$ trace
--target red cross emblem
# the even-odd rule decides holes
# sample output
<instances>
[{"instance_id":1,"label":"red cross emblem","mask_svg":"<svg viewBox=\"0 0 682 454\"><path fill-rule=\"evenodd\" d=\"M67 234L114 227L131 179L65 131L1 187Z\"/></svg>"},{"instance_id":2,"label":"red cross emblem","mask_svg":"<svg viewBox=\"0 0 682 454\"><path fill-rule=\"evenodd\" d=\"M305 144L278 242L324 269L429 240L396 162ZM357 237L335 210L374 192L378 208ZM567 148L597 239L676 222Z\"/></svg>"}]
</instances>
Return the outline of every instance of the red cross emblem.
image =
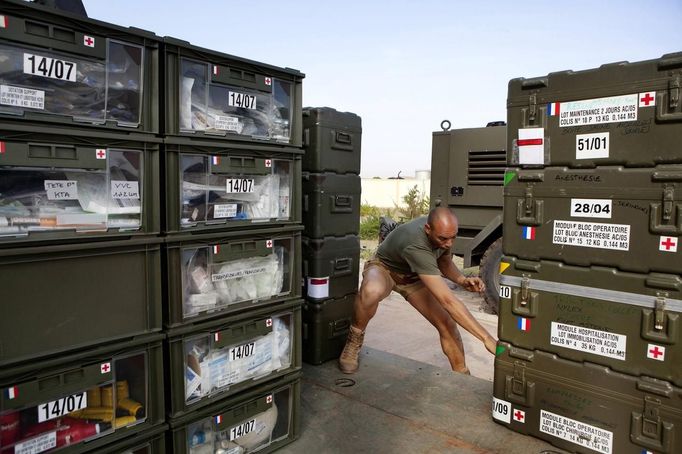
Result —
<instances>
[{"instance_id":1,"label":"red cross emblem","mask_svg":"<svg viewBox=\"0 0 682 454\"><path fill-rule=\"evenodd\" d=\"M95 39L92 37L85 35L84 36L84 45L88 47L94 47L95 43Z\"/></svg>"},{"instance_id":2,"label":"red cross emblem","mask_svg":"<svg viewBox=\"0 0 682 454\"><path fill-rule=\"evenodd\" d=\"M660 361L664 361L665 353L665 347L655 345L651 344L648 344L647 355L648 358Z\"/></svg>"},{"instance_id":3,"label":"red cross emblem","mask_svg":"<svg viewBox=\"0 0 682 454\"><path fill-rule=\"evenodd\" d=\"M266 159L265 162L265 166L266 168L270 168L272 165L271 159Z\"/></svg>"},{"instance_id":4,"label":"red cross emblem","mask_svg":"<svg viewBox=\"0 0 682 454\"><path fill-rule=\"evenodd\" d=\"M520 422L525 423L525 412L517 409L518 410L515 410L513 414L514 420Z\"/></svg>"},{"instance_id":5,"label":"red cross emblem","mask_svg":"<svg viewBox=\"0 0 682 454\"><path fill-rule=\"evenodd\" d=\"M106 150L104 149L97 149L96 152L96 158L99 159L105 159L106 157Z\"/></svg>"},{"instance_id":6,"label":"red cross emblem","mask_svg":"<svg viewBox=\"0 0 682 454\"><path fill-rule=\"evenodd\" d=\"M265 77L265 84L269 86L270 86L272 82L270 77Z\"/></svg>"},{"instance_id":7,"label":"red cross emblem","mask_svg":"<svg viewBox=\"0 0 682 454\"><path fill-rule=\"evenodd\" d=\"M661 236L660 238L659 249L660 251L671 252L677 252L677 238L673 237Z\"/></svg>"},{"instance_id":8,"label":"red cross emblem","mask_svg":"<svg viewBox=\"0 0 682 454\"><path fill-rule=\"evenodd\" d=\"M265 325L266 323L266 327L271 327L273 322L271 318L267 319L266 318Z\"/></svg>"},{"instance_id":9,"label":"red cross emblem","mask_svg":"<svg viewBox=\"0 0 682 454\"><path fill-rule=\"evenodd\" d=\"M273 399L273 396L272 395L268 395L266 398L266 403L268 404L272 403Z\"/></svg>"},{"instance_id":10,"label":"red cross emblem","mask_svg":"<svg viewBox=\"0 0 682 454\"><path fill-rule=\"evenodd\" d=\"M267 240L266 243L266 247L268 248L272 248L273 244L273 241L271 240Z\"/></svg>"},{"instance_id":11,"label":"red cross emblem","mask_svg":"<svg viewBox=\"0 0 682 454\"><path fill-rule=\"evenodd\" d=\"M645 107L654 106L655 104L655 92L648 92L644 93L640 93L639 98L639 107Z\"/></svg>"},{"instance_id":12,"label":"red cross emblem","mask_svg":"<svg viewBox=\"0 0 682 454\"><path fill-rule=\"evenodd\" d=\"M101 366L101 374L105 374L109 372L110 372L111 366L112 365L108 362L106 363L102 363Z\"/></svg>"}]
</instances>

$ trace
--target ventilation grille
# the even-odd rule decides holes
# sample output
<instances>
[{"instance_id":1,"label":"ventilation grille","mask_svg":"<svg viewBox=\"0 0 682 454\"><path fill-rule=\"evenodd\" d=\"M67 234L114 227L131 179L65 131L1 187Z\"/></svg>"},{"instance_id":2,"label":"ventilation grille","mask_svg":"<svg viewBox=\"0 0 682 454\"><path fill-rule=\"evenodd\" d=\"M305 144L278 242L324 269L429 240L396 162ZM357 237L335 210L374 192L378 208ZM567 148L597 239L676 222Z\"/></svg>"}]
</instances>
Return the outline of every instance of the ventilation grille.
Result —
<instances>
[{"instance_id":1,"label":"ventilation grille","mask_svg":"<svg viewBox=\"0 0 682 454\"><path fill-rule=\"evenodd\" d=\"M470 150L468 162L468 184L471 186L503 186L504 180L504 174L506 166L506 151L480 151Z\"/></svg>"}]
</instances>

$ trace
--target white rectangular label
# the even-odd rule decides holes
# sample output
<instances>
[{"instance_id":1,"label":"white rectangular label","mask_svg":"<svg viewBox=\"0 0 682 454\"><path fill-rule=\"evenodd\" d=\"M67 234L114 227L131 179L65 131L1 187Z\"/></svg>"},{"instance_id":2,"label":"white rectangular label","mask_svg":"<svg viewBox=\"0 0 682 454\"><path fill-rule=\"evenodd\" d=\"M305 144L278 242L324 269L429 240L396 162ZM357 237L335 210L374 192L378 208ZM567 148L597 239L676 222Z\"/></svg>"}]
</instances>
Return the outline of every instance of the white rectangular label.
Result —
<instances>
[{"instance_id":1,"label":"white rectangular label","mask_svg":"<svg viewBox=\"0 0 682 454\"><path fill-rule=\"evenodd\" d=\"M511 403L497 398L493 396L492 410L492 414L493 418L499 420L508 424L511 422Z\"/></svg>"},{"instance_id":2,"label":"white rectangular label","mask_svg":"<svg viewBox=\"0 0 682 454\"><path fill-rule=\"evenodd\" d=\"M544 164L544 128L524 128L518 130L518 138L517 143L519 155L519 164L525 164L529 165L536 164Z\"/></svg>"},{"instance_id":3,"label":"white rectangular label","mask_svg":"<svg viewBox=\"0 0 682 454\"><path fill-rule=\"evenodd\" d=\"M56 430L36 437L24 442L16 444L14 447L14 454L37 454L56 447Z\"/></svg>"},{"instance_id":4,"label":"white rectangular label","mask_svg":"<svg viewBox=\"0 0 682 454\"><path fill-rule=\"evenodd\" d=\"M266 272L266 267L260 267L256 268L253 268L222 273L216 274L212 274L211 278L213 282L222 281L232 279L261 274Z\"/></svg>"},{"instance_id":5,"label":"white rectangular label","mask_svg":"<svg viewBox=\"0 0 682 454\"><path fill-rule=\"evenodd\" d=\"M228 92L228 106L235 107L251 109L253 110L256 109L256 96L242 93L234 92Z\"/></svg>"},{"instance_id":6,"label":"white rectangular label","mask_svg":"<svg viewBox=\"0 0 682 454\"><path fill-rule=\"evenodd\" d=\"M603 218L610 219L612 210L612 200L608 199L571 199L570 217L580 217Z\"/></svg>"},{"instance_id":7,"label":"white rectangular label","mask_svg":"<svg viewBox=\"0 0 682 454\"><path fill-rule=\"evenodd\" d=\"M45 91L5 85L0 85L0 104L18 107L44 110Z\"/></svg>"},{"instance_id":8,"label":"white rectangular label","mask_svg":"<svg viewBox=\"0 0 682 454\"><path fill-rule=\"evenodd\" d=\"M42 422L60 417L72 412L83 409L87 407L87 397L86 392L81 392L52 401L42 404L37 407L38 411L38 422Z\"/></svg>"},{"instance_id":9,"label":"white rectangular label","mask_svg":"<svg viewBox=\"0 0 682 454\"><path fill-rule=\"evenodd\" d=\"M553 345L567 348L625 361L626 359L626 350L627 336L568 324L552 322L550 343Z\"/></svg>"},{"instance_id":10,"label":"white rectangular label","mask_svg":"<svg viewBox=\"0 0 682 454\"><path fill-rule=\"evenodd\" d=\"M216 115L215 120L215 129L222 130L232 131L240 133L241 129L240 125L239 120L237 117L224 116Z\"/></svg>"},{"instance_id":11,"label":"white rectangular label","mask_svg":"<svg viewBox=\"0 0 682 454\"><path fill-rule=\"evenodd\" d=\"M67 180L44 180L44 186L48 200L78 200L78 196L77 181Z\"/></svg>"},{"instance_id":12,"label":"white rectangular label","mask_svg":"<svg viewBox=\"0 0 682 454\"><path fill-rule=\"evenodd\" d=\"M251 420L234 427L230 429L230 441L233 441L254 431L255 427L256 419Z\"/></svg>"},{"instance_id":13,"label":"white rectangular label","mask_svg":"<svg viewBox=\"0 0 682 454\"><path fill-rule=\"evenodd\" d=\"M584 159L605 158L609 158L609 132L604 133L584 134L576 135L576 159Z\"/></svg>"},{"instance_id":14,"label":"white rectangular label","mask_svg":"<svg viewBox=\"0 0 682 454\"><path fill-rule=\"evenodd\" d=\"M217 219L220 218L229 218L236 217L237 213L237 204L215 204L214 207L213 217Z\"/></svg>"},{"instance_id":15,"label":"white rectangular label","mask_svg":"<svg viewBox=\"0 0 682 454\"><path fill-rule=\"evenodd\" d=\"M629 243L630 225L594 223L558 220L554 220L553 243L562 245L629 251Z\"/></svg>"},{"instance_id":16,"label":"white rectangular label","mask_svg":"<svg viewBox=\"0 0 682 454\"><path fill-rule=\"evenodd\" d=\"M548 434L595 451L605 454L612 454L613 433L609 431L559 415L541 409L539 428L541 432Z\"/></svg>"},{"instance_id":17,"label":"white rectangular label","mask_svg":"<svg viewBox=\"0 0 682 454\"><path fill-rule=\"evenodd\" d=\"M229 360L233 361L250 357L255 353L255 342L250 342L245 344L234 347L229 349Z\"/></svg>"},{"instance_id":18,"label":"white rectangular label","mask_svg":"<svg viewBox=\"0 0 682 454\"><path fill-rule=\"evenodd\" d=\"M329 297L329 277L323 278L308 278L307 287L307 295L312 298L320 299Z\"/></svg>"},{"instance_id":19,"label":"white rectangular label","mask_svg":"<svg viewBox=\"0 0 682 454\"><path fill-rule=\"evenodd\" d=\"M511 287L507 286L501 285L499 289L499 294L500 298L511 298Z\"/></svg>"},{"instance_id":20,"label":"white rectangular label","mask_svg":"<svg viewBox=\"0 0 682 454\"><path fill-rule=\"evenodd\" d=\"M133 199L138 200L140 199L139 188L139 182L135 181L115 180L111 180L111 195L113 199Z\"/></svg>"},{"instance_id":21,"label":"white rectangular label","mask_svg":"<svg viewBox=\"0 0 682 454\"><path fill-rule=\"evenodd\" d=\"M235 178L233 179L226 179L226 193L254 193L254 179L244 178Z\"/></svg>"},{"instance_id":22,"label":"white rectangular label","mask_svg":"<svg viewBox=\"0 0 682 454\"><path fill-rule=\"evenodd\" d=\"M637 121L638 109L638 94L632 94L619 96L577 101L560 102L560 127L567 127L611 123L633 121Z\"/></svg>"},{"instance_id":23,"label":"white rectangular label","mask_svg":"<svg viewBox=\"0 0 682 454\"><path fill-rule=\"evenodd\" d=\"M76 63L58 59L42 56L24 53L24 73L30 75L68 81L76 82L77 67Z\"/></svg>"}]
</instances>

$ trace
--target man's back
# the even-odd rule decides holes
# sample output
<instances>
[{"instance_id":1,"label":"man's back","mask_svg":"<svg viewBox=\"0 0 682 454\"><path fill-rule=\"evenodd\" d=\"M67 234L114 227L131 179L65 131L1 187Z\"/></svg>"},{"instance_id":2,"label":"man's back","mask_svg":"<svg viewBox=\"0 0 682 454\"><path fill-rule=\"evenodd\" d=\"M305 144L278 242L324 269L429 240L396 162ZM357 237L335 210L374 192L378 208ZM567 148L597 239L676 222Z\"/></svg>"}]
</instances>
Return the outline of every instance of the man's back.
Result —
<instances>
[{"instance_id":1,"label":"man's back","mask_svg":"<svg viewBox=\"0 0 682 454\"><path fill-rule=\"evenodd\" d=\"M428 218L424 216L401 225L394 229L378 247L377 256L384 264L393 270L405 274L415 273L422 274L440 274L436 261L445 251L441 249L432 247L424 230Z\"/></svg>"}]
</instances>

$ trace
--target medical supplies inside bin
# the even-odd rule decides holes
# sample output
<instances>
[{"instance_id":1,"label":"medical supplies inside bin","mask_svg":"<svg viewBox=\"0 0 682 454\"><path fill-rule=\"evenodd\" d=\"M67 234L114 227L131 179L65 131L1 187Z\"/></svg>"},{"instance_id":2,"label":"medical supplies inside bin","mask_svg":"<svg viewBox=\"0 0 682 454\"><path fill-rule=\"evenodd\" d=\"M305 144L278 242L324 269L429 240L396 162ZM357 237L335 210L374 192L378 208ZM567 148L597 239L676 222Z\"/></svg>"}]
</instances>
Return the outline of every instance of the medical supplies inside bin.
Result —
<instances>
[{"instance_id":1,"label":"medical supplies inside bin","mask_svg":"<svg viewBox=\"0 0 682 454\"><path fill-rule=\"evenodd\" d=\"M0 162L0 240L11 241L19 237L28 237L39 240L69 237L75 232L82 236L98 236L124 232L154 233L158 231L158 216L156 212L158 155L154 151L156 146L141 144L139 149L122 149L92 146L88 147L64 144L9 141L1 143Z\"/></svg>"},{"instance_id":2,"label":"medical supplies inside bin","mask_svg":"<svg viewBox=\"0 0 682 454\"><path fill-rule=\"evenodd\" d=\"M3 25L0 32L0 114L32 121L57 121L68 124L87 123L129 130L134 129L146 132L158 132L156 101L158 97L156 59L154 54L158 51L159 41L154 34L140 30L132 30L83 18L65 17L56 11L17 2L11 5L11 11L3 11Z\"/></svg>"},{"instance_id":3,"label":"medical supplies inside bin","mask_svg":"<svg viewBox=\"0 0 682 454\"><path fill-rule=\"evenodd\" d=\"M286 160L245 157L180 154L180 162L182 191L181 202L181 216L180 223L183 228L193 227L200 223L224 223L237 220L246 220L259 221L273 219L289 219L293 180L293 161Z\"/></svg>"},{"instance_id":4,"label":"medical supplies inside bin","mask_svg":"<svg viewBox=\"0 0 682 454\"><path fill-rule=\"evenodd\" d=\"M26 373L13 378L4 378L0 383L2 390L0 413L0 453L33 453L48 452L98 439L91 449L119 439L126 435L139 432L159 423L163 416L160 383L161 344L151 344L146 348L141 348L95 354L85 361L72 363L47 371L38 365L35 373Z\"/></svg>"}]
</instances>

